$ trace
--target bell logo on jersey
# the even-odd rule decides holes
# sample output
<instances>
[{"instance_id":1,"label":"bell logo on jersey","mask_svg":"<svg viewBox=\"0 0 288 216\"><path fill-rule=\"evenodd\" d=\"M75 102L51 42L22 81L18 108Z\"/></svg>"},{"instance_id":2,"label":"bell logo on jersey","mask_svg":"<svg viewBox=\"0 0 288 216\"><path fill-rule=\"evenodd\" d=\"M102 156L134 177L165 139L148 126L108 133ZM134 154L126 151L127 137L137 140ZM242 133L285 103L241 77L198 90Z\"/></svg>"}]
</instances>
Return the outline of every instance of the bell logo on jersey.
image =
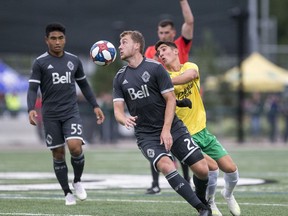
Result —
<instances>
[{"instance_id":1,"label":"bell logo on jersey","mask_svg":"<svg viewBox=\"0 0 288 216\"><path fill-rule=\"evenodd\" d=\"M149 96L148 88L147 85L141 85L141 90L139 90L136 92L134 88L129 88L127 89L130 96L131 100L141 99Z\"/></svg>"},{"instance_id":2,"label":"bell logo on jersey","mask_svg":"<svg viewBox=\"0 0 288 216\"><path fill-rule=\"evenodd\" d=\"M53 75L52 76L53 84L60 84L71 83L71 72L66 72L66 74L62 76L58 75L60 74L56 72L51 74Z\"/></svg>"}]
</instances>

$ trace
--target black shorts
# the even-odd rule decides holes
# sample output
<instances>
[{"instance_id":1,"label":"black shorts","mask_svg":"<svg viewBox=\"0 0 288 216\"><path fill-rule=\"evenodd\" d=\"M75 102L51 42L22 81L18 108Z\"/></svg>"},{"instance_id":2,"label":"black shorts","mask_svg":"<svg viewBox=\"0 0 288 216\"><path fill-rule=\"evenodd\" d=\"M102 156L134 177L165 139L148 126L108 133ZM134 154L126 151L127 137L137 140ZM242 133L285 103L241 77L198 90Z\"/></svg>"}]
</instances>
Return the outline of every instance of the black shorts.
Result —
<instances>
[{"instance_id":1,"label":"black shorts","mask_svg":"<svg viewBox=\"0 0 288 216\"><path fill-rule=\"evenodd\" d=\"M184 163L190 166L195 163L204 158L202 153L200 149L194 142L191 137L189 133L185 133L179 137L174 141L172 146L171 151L176 158L182 163ZM173 159L171 153L166 151L165 146L164 144L160 145L160 139L158 140L152 140L147 138L146 140L145 138L140 141L138 139L138 146L144 156L149 160L151 164L153 164L154 169L158 172L156 165L159 160L162 156L167 156L171 158L172 161Z\"/></svg>"},{"instance_id":2,"label":"black shorts","mask_svg":"<svg viewBox=\"0 0 288 216\"><path fill-rule=\"evenodd\" d=\"M142 142L138 144L138 146L142 153L149 161L153 166L156 171L159 172L156 166L157 163L162 156L167 156L171 158L172 161L173 159L172 155L168 152L166 151L165 146L163 143L161 146L160 141L156 140L143 140Z\"/></svg>"},{"instance_id":3,"label":"black shorts","mask_svg":"<svg viewBox=\"0 0 288 216\"><path fill-rule=\"evenodd\" d=\"M181 163L186 164L189 166L190 166L199 161L203 159L204 157L198 145L194 142L189 133L188 134L184 134L184 135L180 137L175 141L174 142L172 146L171 151L173 154Z\"/></svg>"},{"instance_id":4,"label":"black shorts","mask_svg":"<svg viewBox=\"0 0 288 216\"><path fill-rule=\"evenodd\" d=\"M84 145L84 141L82 135L82 122L80 116L74 116L66 119L59 120L43 119L43 121L45 132L45 138L46 144L49 149L53 149L65 145L66 140L73 139L80 139Z\"/></svg>"}]
</instances>

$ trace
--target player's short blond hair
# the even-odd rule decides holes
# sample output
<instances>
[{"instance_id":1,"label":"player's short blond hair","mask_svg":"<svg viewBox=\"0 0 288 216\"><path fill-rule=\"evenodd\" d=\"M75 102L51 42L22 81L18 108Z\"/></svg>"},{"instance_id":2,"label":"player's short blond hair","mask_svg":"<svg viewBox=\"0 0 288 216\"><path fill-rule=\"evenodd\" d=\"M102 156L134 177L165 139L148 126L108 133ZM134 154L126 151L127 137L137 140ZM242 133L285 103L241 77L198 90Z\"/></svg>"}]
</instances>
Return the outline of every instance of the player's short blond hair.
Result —
<instances>
[{"instance_id":1,"label":"player's short blond hair","mask_svg":"<svg viewBox=\"0 0 288 216\"><path fill-rule=\"evenodd\" d=\"M140 44L140 53L143 54L144 54L145 41L144 37L141 32L140 32L136 30L129 30L127 31L123 31L120 35L120 39L127 35L130 35L132 40L135 42Z\"/></svg>"}]
</instances>

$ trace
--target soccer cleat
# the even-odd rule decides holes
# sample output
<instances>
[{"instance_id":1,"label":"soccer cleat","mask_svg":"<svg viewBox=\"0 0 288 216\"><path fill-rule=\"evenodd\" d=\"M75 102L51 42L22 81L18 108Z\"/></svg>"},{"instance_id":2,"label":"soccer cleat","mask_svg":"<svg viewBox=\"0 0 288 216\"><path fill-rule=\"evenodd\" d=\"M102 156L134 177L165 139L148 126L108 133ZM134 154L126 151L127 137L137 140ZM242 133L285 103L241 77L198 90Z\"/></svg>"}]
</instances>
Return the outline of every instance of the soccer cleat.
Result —
<instances>
[{"instance_id":1,"label":"soccer cleat","mask_svg":"<svg viewBox=\"0 0 288 216\"><path fill-rule=\"evenodd\" d=\"M67 193L67 195L65 197L65 205L76 205L76 200L73 194L69 193Z\"/></svg>"},{"instance_id":2,"label":"soccer cleat","mask_svg":"<svg viewBox=\"0 0 288 216\"><path fill-rule=\"evenodd\" d=\"M74 187L76 196L81 200L83 201L84 200L87 198L87 194L84 188L81 183L82 182L75 182L77 183L72 183L73 187Z\"/></svg>"},{"instance_id":3,"label":"soccer cleat","mask_svg":"<svg viewBox=\"0 0 288 216\"><path fill-rule=\"evenodd\" d=\"M241 211L239 206L233 195L230 197L226 197L225 194L225 190L224 188L221 192L222 195L226 201L229 209L232 215L235 216L239 216L241 215Z\"/></svg>"},{"instance_id":4,"label":"soccer cleat","mask_svg":"<svg viewBox=\"0 0 288 216\"><path fill-rule=\"evenodd\" d=\"M209 201L209 204L212 212L212 216L222 216L222 214L218 208L217 207L215 202L213 201Z\"/></svg>"},{"instance_id":5,"label":"soccer cleat","mask_svg":"<svg viewBox=\"0 0 288 216\"><path fill-rule=\"evenodd\" d=\"M147 189L146 194L153 195L160 194L161 190L158 186L153 187L152 185L152 187Z\"/></svg>"}]
</instances>

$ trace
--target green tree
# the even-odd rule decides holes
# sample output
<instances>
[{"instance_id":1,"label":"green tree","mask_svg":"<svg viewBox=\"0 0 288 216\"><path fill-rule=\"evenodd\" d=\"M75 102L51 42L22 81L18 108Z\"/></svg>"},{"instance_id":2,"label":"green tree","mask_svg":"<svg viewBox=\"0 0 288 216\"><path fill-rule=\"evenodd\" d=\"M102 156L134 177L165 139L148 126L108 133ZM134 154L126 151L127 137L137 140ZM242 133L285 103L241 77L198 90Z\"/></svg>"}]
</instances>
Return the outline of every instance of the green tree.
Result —
<instances>
[{"instance_id":1,"label":"green tree","mask_svg":"<svg viewBox=\"0 0 288 216\"><path fill-rule=\"evenodd\" d=\"M288 27L287 29L288 23L288 14L287 16L288 1L278 0L270 0L270 16L274 17L277 19L278 27L277 33L278 37L278 44L288 44Z\"/></svg>"},{"instance_id":2,"label":"green tree","mask_svg":"<svg viewBox=\"0 0 288 216\"><path fill-rule=\"evenodd\" d=\"M226 70L230 67L231 62L226 59L221 61L221 56L223 56L223 50L219 44L215 40L212 32L207 28L203 33L203 43L198 47L192 49L193 53L192 58L195 63L199 66L199 70L201 75L201 88L204 102L207 113L207 117L211 120L218 121L221 117L230 115L234 112L236 104L236 92L229 90L229 84L222 81L221 77ZM209 86L205 86L207 77L213 76L217 87L214 89L205 88Z\"/></svg>"},{"instance_id":3,"label":"green tree","mask_svg":"<svg viewBox=\"0 0 288 216\"><path fill-rule=\"evenodd\" d=\"M213 34L209 29L205 29L203 33L203 43L201 46L193 48L192 51L193 51L192 58L192 62L194 62L199 66L201 74L201 80L205 80L207 76L214 76L220 73L219 67L217 67L216 57L219 55L220 50L219 46L215 41L213 38Z\"/></svg>"}]
</instances>

